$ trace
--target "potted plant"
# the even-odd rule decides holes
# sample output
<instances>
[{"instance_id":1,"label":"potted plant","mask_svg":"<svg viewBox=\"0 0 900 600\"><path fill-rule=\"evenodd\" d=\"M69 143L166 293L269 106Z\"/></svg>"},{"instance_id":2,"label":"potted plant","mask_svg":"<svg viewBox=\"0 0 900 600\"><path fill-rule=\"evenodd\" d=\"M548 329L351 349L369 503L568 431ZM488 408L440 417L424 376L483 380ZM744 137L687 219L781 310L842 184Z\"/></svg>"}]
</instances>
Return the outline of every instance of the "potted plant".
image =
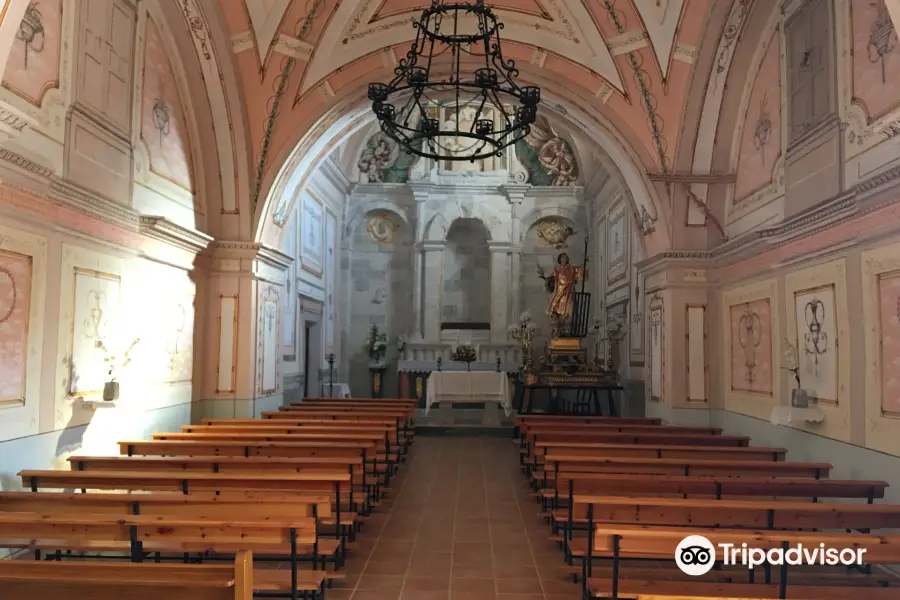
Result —
<instances>
[{"instance_id":1,"label":"potted plant","mask_svg":"<svg viewBox=\"0 0 900 600\"><path fill-rule=\"evenodd\" d=\"M792 389L791 400L791 407L804 408L808 407L809 401L809 397L806 391L802 389L799 373L800 368L797 350L794 344L785 339L786 347L784 357L786 365L781 368L790 371L794 377L797 387Z\"/></svg>"},{"instance_id":2,"label":"potted plant","mask_svg":"<svg viewBox=\"0 0 900 600\"><path fill-rule=\"evenodd\" d=\"M463 344L455 348L451 355L451 359L455 361L466 362L468 372L470 369L471 363L477 359L477 355L475 349L471 345Z\"/></svg>"},{"instance_id":3,"label":"potted plant","mask_svg":"<svg viewBox=\"0 0 900 600\"><path fill-rule=\"evenodd\" d=\"M366 343L366 349L370 359L370 367L375 368L379 368L383 366L383 360L385 356L387 348L387 335L379 332L377 325L372 325L369 337Z\"/></svg>"},{"instance_id":4,"label":"potted plant","mask_svg":"<svg viewBox=\"0 0 900 600\"><path fill-rule=\"evenodd\" d=\"M113 354L106 346L101 339L96 342L96 347L105 353L104 362L107 367L109 380L104 383L103 393L102 396L104 401L112 401L119 398L120 386L117 376L118 371L125 368L132 361L131 353L135 347L140 341L140 338L136 338L131 343L121 354Z\"/></svg>"}]
</instances>

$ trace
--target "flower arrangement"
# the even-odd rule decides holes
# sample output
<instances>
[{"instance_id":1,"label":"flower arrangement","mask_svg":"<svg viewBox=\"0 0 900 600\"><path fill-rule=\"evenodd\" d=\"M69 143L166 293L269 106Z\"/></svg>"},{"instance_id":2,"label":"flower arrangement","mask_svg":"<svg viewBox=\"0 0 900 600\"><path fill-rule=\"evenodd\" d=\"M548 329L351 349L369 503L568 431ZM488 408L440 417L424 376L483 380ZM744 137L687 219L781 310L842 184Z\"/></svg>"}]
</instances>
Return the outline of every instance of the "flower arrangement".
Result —
<instances>
[{"instance_id":1,"label":"flower arrangement","mask_svg":"<svg viewBox=\"0 0 900 600\"><path fill-rule=\"evenodd\" d=\"M397 335L395 342L398 352L402 353L404 350L408 342L408 336L404 335Z\"/></svg>"},{"instance_id":2,"label":"flower arrangement","mask_svg":"<svg viewBox=\"0 0 900 600\"><path fill-rule=\"evenodd\" d=\"M786 365L781 368L787 370L793 374L798 390L801 389L801 382L799 374L800 367L799 366L798 352L796 346L786 338L785 341L786 346L784 354L784 361Z\"/></svg>"},{"instance_id":3,"label":"flower arrangement","mask_svg":"<svg viewBox=\"0 0 900 600\"><path fill-rule=\"evenodd\" d=\"M470 363L476 361L477 357L475 349L471 345L463 344L456 347L452 353L451 358L454 361Z\"/></svg>"},{"instance_id":4,"label":"flower arrangement","mask_svg":"<svg viewBox=\"0 0 900 600\"><path fill-rule=\"evenodd\" d=\"M366 343L366 349L369 356L372 361L377 362L381 361L385 356L387 348L387 335L379 332L377 325L373 324L370 331L369 337Z\"/></svg>"},{"instance_id":5,"label":"flower arrangement","mask_svg":"<svg viewBox=\"0 0 900 600\"><path fill-rule=\"evenodd\" d=\"M123 369L132 361L131 353L135 347L140 342L140 338L135 338L130 345L120 353L113 354L101 340L96 340L95 347L101 350L105 355L103 359L107 366L109 379L110 382L116 382L117 376L116 372Z\"/></svg>"}]
</instances>

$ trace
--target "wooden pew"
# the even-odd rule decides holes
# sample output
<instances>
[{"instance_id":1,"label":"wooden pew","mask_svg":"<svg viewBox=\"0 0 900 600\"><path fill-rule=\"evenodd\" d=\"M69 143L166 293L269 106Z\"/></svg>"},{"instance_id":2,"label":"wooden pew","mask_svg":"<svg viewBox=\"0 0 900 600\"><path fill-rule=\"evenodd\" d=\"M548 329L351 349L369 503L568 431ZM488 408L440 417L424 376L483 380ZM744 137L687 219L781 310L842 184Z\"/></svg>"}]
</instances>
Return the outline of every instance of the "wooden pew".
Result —
<instances>
[{"instance_id":1,"label":"wooden pew","mask_svg":"<svg viewBox=\"0 0 900 600\"><path fill-rule=\"evenodd\" d=\"M138 491L180 491L184 494L199 492L260 491L286 493L299 493L320 492L332 494L336 506L342 506L342 493L346 499L352 492L349 472L275 473L213 473L182 471L145 471L133 472L111 471L92 471L24 470L19 473L24 487L34 492L43 489L119 490ZM335 527L341 531L340 511L335 511Z\"/></svg>"},{"instance_id":2,"label":"wooden pew","mask_svg":"<svg viewBox=\"0 0 900 600\"><path fill-rule=\"evenodd\" d=\"M292 520L312 518L324 524L334 523L330 495L296 494L285 496L270 493L244 498L229 494L201 493L187 495L171 493L114 493L0 492L0 513L32 512L53 515L103 514L108 515L137 515L173 518L203 518L230 521L253 520ZM316 546L297 549L312 559L314 565L332 563L337 567L342 566L344 559L344 545L339 531L329 537L318 531Z\"/></svg>"},{"instance_id":3,"label":"wooden pew","mask_svg":"<svg viewBox=\"0 0 900 600\"><path fill-rule=\"evenodd\" d=\"M388 431L350 432L338 429L329 433L313 433L301 431L294 433L275 433L265 430L249 433L233 433L226 431L219 431L183 433L175 432L160 432L152 434L152 440L197 441L205 441L274 442L278 443L289 442L331 442L341 444L374 443L376 447L374 462L375 466L382 464L386 467L386 484L394 472L399 461L399 445L391 439L391 435Z\"/></svg>"},{"instance_id":4,"label":"wooden pew","mask_svg":"<svg viewBox=\"0 0 900 600\"><path fill-rule=\"evenodd\" d=\"M0 560L0 588L4 600L57 600L61 598L83 598L91 600L159 600L162 596L167 600L253 600L254 583L252 551L240 551L231 564L178 564L128 563L107 561L84 563L12 560Z\"/></svg>"},{"instance_id":5,"label":"wooden pew","mask_svg":"<svg viewBox=\"0 0 900 600\"><path fill-rule=\"evenodd\" d=\"M739 549L745 542L750 548L783 549L801 544L809 548L819 547L865 549L864 560L869 565L900 563L900 535L882 535L740 529L651 526L600 523L591 526L582 567L583 590L587 597L632 598L643 593L681 594L691 598L784 598L814 600L857 600L861 594L868 600L894 600L899 591L895 588L862 587L846 585L791 585L789 571L794 568L786 564L778 567L777 584L772 583L772 568L766 566L766 583L753 582L753 575L748 575L751 584L713 582L700 580L678 581L622 579L619 574L628 567L624 559L674 560L676 547L686 535L702 535L715 545L722 543L735 544ZM597 556L612 560L611 578L603 579L593 577L593 563Z\"/></svg>"},{"instance_id":6,"label":"wooden pew","mask_svg":"<svg viewBox=\"0 0 900 600\"><path fill-rule=\"evenodd\" d=\"M638 417L613 417L578 415L527 414L520 414L515 416L514 421L514 438L519 437L522 432L523 425L529 423L606 423L610 422L622 425L662 425L662 420L658 418Z\"/></svg>"},{"instance_id":7,"label":"wooden pew","mask_svg":"<svg viewBox=\"0 0 900 600\"><path fill-rule=\"evenodd\" d=\"M408 439L414 438L414 429L411 412L395 410L388 410L377 412L367 411L333 410L326 406L312 405L306 408L293 411L266 411L261 413L262 420L279 420L284 419L292 421L306 419L344 421L364 421L374 418L393 419L402 434Z\"/></svg>"},{"instance_id":8,"label":"wooden pew","mask_svg":"<svg viewBox=\"0 0 900 600\"><path fill-rule=\"evenodd\" d=\"M633 431L624 426L623 431L610 430L606 431L601 430L569 431L560 432L554 431L533 430L526 433L526 445L531 446L550 443L564 443L568 444L589 443L617 443L682 445L726 447L744 447L749 446L749 436L715 435L708 433L687 433L670 430L666 427L651 426L648 431Z\"/></svg>"},{"instance_id":9,"label":"wooden pew","mask_svg":"<svg viewBox=\"0 0 900 600\"><path fill-rule=\"evenodd\" d=\"M532 437L540 434L563 433L618 432L651 433L686 433L706 435L722 435L722 429L716 427L646 424L623 424L612 422L605 422L601 423L527 423L523 425L523 434L527 437Z\"/></svg>"},{"instance_id":10,"label":"wooden pew","mask_svg":"<svg viewBox=\"0 0 900 600\"><path fill-rule=\"evenodd\" d=\"M74 455L67 459L73 471L187 471L215 473L303 473L347 471L350 475L354 488L358 488L366 494L377 484L374 474L363 474L361 457L349 458L296 458L189 456L159 457L97 456L84 456ZM342 511L350 510L353 514L342 515L343 522L348 526L355 522L355 513L367 514L375 494L364 496L361 502L354 501L355 489L350 488L346 507L341 507Z\"/></svg>"},{"instance_id":11,"label":"wooden pew","mask_svg":"<svg viewBox=\"0 0 900 600\"><path fill-rule=\"evenodd\" d=\"M316 524L314 519L239 521L229 521L195 518L146 516L94 515L50 515L29 512L25 513L0 513L0 545L7 548L33 549L38 559L41 553L54 553L59 561L63 551L94 552L126 552L134 563L142 563L147 553L161 554L210 553L239 555L243 551L252 551L257 557L266 554L291 558L291 568L281 572L263 573L264 569L255 569L255 575L269 577L268 584L290 593L292 597L300 597L297 592L318 593L324 589L325 572L321 570L298 570L297 545L316 545Z\"/></svg>"}]
</instances>

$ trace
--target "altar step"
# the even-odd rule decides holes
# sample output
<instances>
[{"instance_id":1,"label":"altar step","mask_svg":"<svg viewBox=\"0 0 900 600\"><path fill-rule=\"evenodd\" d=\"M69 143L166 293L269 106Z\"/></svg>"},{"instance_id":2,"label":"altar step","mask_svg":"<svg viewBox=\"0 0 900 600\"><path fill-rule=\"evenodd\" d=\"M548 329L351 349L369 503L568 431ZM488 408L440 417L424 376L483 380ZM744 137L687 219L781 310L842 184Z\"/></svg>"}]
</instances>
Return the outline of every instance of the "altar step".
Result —
<instances>
[{"instance_id":1,"label":"altar step","mask_svg":"<svg viewBox=\"0 0 900 600\"><path fill-rule=\"evenodd\" d=\"M440 403L433 405L426 415L425 408L416 408L415 419L417 431L424 427L451 428L463 428L467 429L478 428L506 430L514 425L514 415L507 417L501 407L494 403L470 403Z\"/></svg>"}]
</instances>

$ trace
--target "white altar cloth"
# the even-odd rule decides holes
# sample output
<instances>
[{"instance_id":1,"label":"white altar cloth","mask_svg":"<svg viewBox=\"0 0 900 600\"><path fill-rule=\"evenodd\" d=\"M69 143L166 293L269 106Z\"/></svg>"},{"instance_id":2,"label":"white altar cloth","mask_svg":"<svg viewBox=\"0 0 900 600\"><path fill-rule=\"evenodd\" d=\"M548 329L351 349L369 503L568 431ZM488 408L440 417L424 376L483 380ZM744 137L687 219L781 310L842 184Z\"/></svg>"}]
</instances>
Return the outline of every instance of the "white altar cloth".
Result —
<instances>
[{"instance_id":1,"label":"white altar cloth","mask_svg":"<svg viewBox=\"0 0 900 600\"><path fill-rule=\"evenodd\" d=\"M320 382L320 397L327 398L331 397L336 398L350 398L351 396L349 387L347 383L334 382L332 387L328 382L322 381L324 382Z\"/></svg>"},{"instance_id":2,"label":"white altar cloth","mask_svg":"<svg viewBox=\"0 0 900 600\"><path fill-rule=\"evenodd\" d=\"M507 416L512 415L511 391L508 376L505 372L487 371L459 372L432 371L428 378L426 402L426 414L434 402L497 402L504 410Z\"/></svg>"}]
</instances>

